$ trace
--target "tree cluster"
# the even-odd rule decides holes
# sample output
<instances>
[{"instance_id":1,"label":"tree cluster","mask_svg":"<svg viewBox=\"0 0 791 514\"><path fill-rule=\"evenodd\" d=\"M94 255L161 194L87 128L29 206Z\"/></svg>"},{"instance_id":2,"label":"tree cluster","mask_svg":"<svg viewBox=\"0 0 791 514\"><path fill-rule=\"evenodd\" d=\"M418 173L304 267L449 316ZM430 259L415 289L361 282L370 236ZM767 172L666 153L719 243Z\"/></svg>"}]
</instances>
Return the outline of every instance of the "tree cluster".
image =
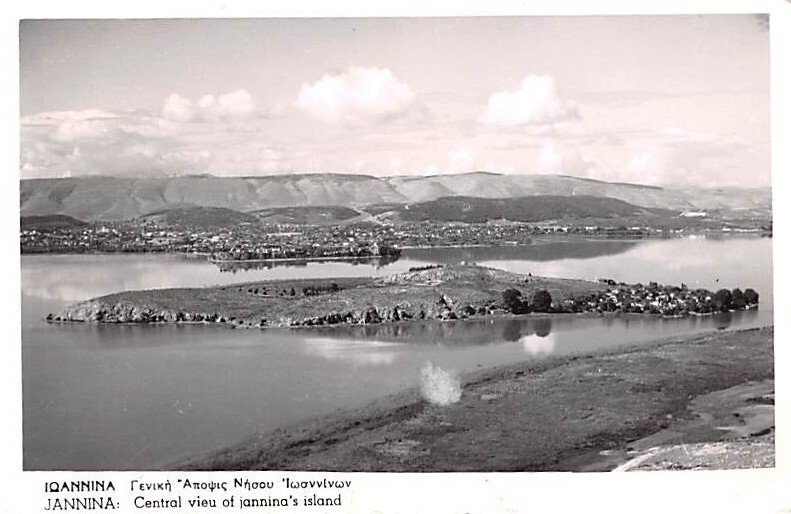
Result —
<instances>
[{"instance_id":1,"label":"tree cluster","mask_svg":"<svg viewBox=\"0 0 791 514\"><path fill-rule=\"evenodd\" d=\"M523 298L522 292L513 288L505 290L502 294L502 302L505 309L514 314L526 314L532 312L551 312L552 298L549 292L545 290L538 290L533 293L529 301Z\"/></svg>"}]
</instances>

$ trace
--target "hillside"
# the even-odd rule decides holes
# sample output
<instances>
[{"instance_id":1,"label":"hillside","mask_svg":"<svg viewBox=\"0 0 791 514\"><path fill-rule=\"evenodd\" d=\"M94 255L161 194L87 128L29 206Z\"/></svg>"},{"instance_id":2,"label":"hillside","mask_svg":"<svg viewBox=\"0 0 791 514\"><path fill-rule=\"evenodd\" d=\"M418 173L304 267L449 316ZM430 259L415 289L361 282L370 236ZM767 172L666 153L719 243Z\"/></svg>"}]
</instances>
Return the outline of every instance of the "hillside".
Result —
<instances>
[{"instance_id":1,"label":"hillside","mask_svg":"<svg viewBox=\"0 0 791 514\"><path fill-rule=\"evenodd\" d=\"M490 220L502 220L526 222L532 222L570 218L603 218L632 216L640 214L649 214L677 216L677 211L653 209L649 210L617 199L584 195L576 196L537 195L525 197L500 199L480 198L468 196L445 197L430 201L403 205L388 213L388 217L406 221L434 221L478 223Z\"/></svg>"},{"instance_id":2,"label":"hillside","mask_svg":"<svg viewBox=\"0 0 791 514\"><path fill-rule=\"evenodd\" d=\"M224 227L233 227L243 223L260 223L257 217L248 214L225 208L209 207L183 207L156 211L140 217L140 219L156 221L161 224L184 228L197 227L213 228Z\"/></svg>"},{"instance_id":3,"label":"hillside","mask_svg":"<svg viewBox=\"0 0 791 514\"><path fill-rule=\"evenodd\" d=\"M340 206L303 206L299 207L279 207L263 209L249 212L265 224L303 224L316 225L350 220L360 216L360 212L352 208Z\"/></svg>"},{"instance_id":4,"label":"hillside","mask_svg":"<svg viewBox=\"0 0 791 514\"><path fill-rule=\"evenodd\" d=\"M223 177L201 176L169 178L123 178L95 177L21 180L20 185L21 216L32 216L61 214L84 220L113 220L134 218L148 213L186 204L208 207L218 207L247 212L278 207L307 206L338 206L353 207L391 203L398 204L430 201L449 196L467 196L485 198L509 198L540 195L575 196L584 195L613 198L643 207L680 210L723 209L750 209L768 212L771 208L771 193L769 189L674 189L640 185L604 182L557 175L506 175L479 172L453 175L384 177L343 174L299 174L253 177Z\"/></svg>"},{"instance_id":5,"label":"hillside","mask_svg":"<svg viewBox=\"0 0 791 514\"><path fill-rule=\"evenodd\" d=\"M80 228L89 224L69 216L61 215L45 215L43 216L24 216L20 218L20 228L23 230L45 229L64 228Z\"/></svg>"}]
</instances>

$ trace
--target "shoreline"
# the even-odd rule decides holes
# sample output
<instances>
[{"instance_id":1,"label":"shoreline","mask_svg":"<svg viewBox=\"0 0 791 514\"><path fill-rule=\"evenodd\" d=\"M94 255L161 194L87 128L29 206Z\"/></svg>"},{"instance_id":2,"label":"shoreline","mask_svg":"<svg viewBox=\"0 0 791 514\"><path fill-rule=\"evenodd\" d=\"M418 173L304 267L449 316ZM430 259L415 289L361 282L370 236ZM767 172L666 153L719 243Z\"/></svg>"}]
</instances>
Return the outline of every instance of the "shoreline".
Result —
<instances>
[{"instance_id":1,"label":"shoreline","mask_svg":"<svg viewBox=\"0 0 791 514\"><path fill-rule=\"evenodd\" d=\"M557 233L537 234L528 241L511 244L506 242L477 244L447 245L409 245L397 246L399 250L459 249L470 248L492 248L505 247L532 246L537 243L586 240L595 241L627 241L664 240L698 238L715 240L726 239L747 239L772 238L771 233L762 232L710 231L691 231L682 233L666 233L637 235L631 234L597 234ZM21 248L20 255L136 255L159 254L190 257L198 257L209 256L213 252L179 252L163 250L109 251L93 250L80 252L62 251L26 251ZM281 261L318 261L330 259L352 260L357 259L370 259L374 260L393 257L383 256L348 257L295 258L216 261L235 263Z\"/></svg>"},{"instance_id":2,"label":"shoreline","mask_svg":"<svg viewBox=\"0 0 791 514\"><path fill-rule=\"evenodd\" d=\"M394 257L398 260L399 256L373 255L369 256L351 256L329 257L285 258L255 259L239 260L222 260L207 258L208 262L215 264L237 264L248 263L271 262L312 262L335 261L373 261L390 259Z\"/></svg>"},{"instance_id":3,"label":"shoreline","mask_svg":"<svg viewBox=\"0 0 791 514\"><path fill-rule=\"evenodd\" d=\"M751 306L741 311L731 310L725 312L691 313L684 316L680 315L675 316L646 313L617 312L598 312L594 311L578 312L535 312L524 314L516 314L508 313L492 315L475 315L460 319L435 319L390 321L386 323L368 324L306 325L260 327L241 324L232 324L215 321L167 321L145 322L108 322L104 324L115 325L198 325L219 327L231 330L239 329L248 330L289 331L309 330L314 331L331 331L339 329L350 329L368 326L388 326L395 327L431 323L447 324L471 322L477 322L481 323L514 320L553 320L588 319L633 319L637 320L648 319L675 320L682 319L686 317L699 318L705 318L728 313L755 311L761 307ZM89 323L98 323L84 320L49 320L42 318L43 322L59 325L65 325Z\"/></svg>"},{"instance_id":4,"label":"shoreline","mask_svg":"<svg viewBox=\"0 0 791 514\"><path fill-rule=\"evenodd\" d=\"M583 355L568 355L510 364L463 375L461 401L444 407L427 403L415 387L383 398L361 407L339 412L263 434L255 435L236 445L171 464L166 469L193 470L226 470L271 469L342 471L593 471L612 470L635 457L627 451L629 444L695 420L695 413L688 408L699 397L756 381L769 380L774 376L773 327L732 331L720 331L662 339L646 345L620 347ZM718 442L713 425L706 431L696 430L697 441L681 437L680 442Z\"/></svg>"}]
</instances>

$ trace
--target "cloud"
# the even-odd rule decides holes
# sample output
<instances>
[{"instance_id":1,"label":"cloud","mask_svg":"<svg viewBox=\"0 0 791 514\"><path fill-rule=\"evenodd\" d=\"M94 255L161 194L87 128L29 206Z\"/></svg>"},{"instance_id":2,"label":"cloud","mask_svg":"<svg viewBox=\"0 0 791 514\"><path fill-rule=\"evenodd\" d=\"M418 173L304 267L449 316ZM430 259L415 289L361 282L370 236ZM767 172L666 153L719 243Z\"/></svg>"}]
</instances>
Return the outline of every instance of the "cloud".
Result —
<instances>
[{"instance_id":1,"label":"cloud","mask_svg":"<svg viewBox=\"0 0 791 514\"><path fill-rule=\"evenodd\" d=\"M473 171L474 163L475 162L473 153L469 148L463 147L454 149L448 152L447 156L448 162L448 171L453 172L466 172Z\"/></svg>"},{"instance_id":2,"label":"cloud","mask_svg":"<svg viewBox=\"0 0 791 514\"><path fill-rule=\"evenodd\" d=\"M337 123L361 123L391 119L407 112L413 105L415 97L409 86L399 81L389 69L371 67L371 68L353 66L343 73L324 76L316 82L303 84L299 93L295 104L300 109L326 122Z\"/></svg>"},{"instance_id":3,"label":"cloud","mask_svg":"<svg viewBox=\"0 0 791 514\"><path fill-rule=\"evenodd\" d=\"M78 111L55 111L43 112L26 116L21 118L21 124L28 126L41 125L45 126L50 125L56 125L66 122L73 122L99 120L108 120L115 119L119 117L117 113L96 109L87 109Z\"/></svg>"},{"instance_id":4,"label":"cloud","mask_svg":"<svg viewBox=\"0 0 791 514\"><path fill-rule=\"evenodd\" d=\"M578 119L579 115L576 106L561 99L557 91L554 80L550 75L529 75L523 79L519 89L512 91L501 91L493 93L490 97L485 110L480 119L483 123L502 126L516 126L554 123Z\"/></svg>"},{"instance_id":5,"label":"cloud","mask_svg":"<svg viewBox=\"0 0 791 514\"><path fill-rule=\"evenodd\" d=\"M197 103L176 93L171 94L164 100L162 108L162 116L167 120L183 123L197 121L215 121L223 119L241 119L253 117L259 113L251 95L242 88L234 92L220 95L216 98L211 94L203 95Z\"/></svg>"},{"instance_id":6,"label":"cloud","mask_svg":"<svg viewBox=\"0 0 791 514\"><path fill-rule=\"evenodd\" d=\"M221 95L218 100L218 109L221 117L240 118L249 117L255 113L256 107L250 94L244 90L240 89L232 93Z\"/></svg>"},{"instance_id":7,"label":"cloud","mask_svg":"<svg viewBox=\"0 0 791 514\"><path fill-rule=\"evenodd\" d=\"M162 108L162 116L166 119L179 122L189 122L195 120L198 111L191 100L183 97L176 93L173 93L165 99Z\"/></svg>"},{"instance_id":8,"label":"cloud","mask_svg":"<svg viewBox=\"0 0 791 514\"><path fill-rule=\"evenodd\" d=\"M108 130L108 124L119 118L118 114L96 109L78 111L60 111L44 112L23 117L20 124L24 127L40 127L46 129L54 128L54 132L50 132L50 138L56 141L74 141L99 137Z\"/></svg>"},{"instance_id":9,"label":"cloud","mask_svg":"<svg viewBox=\"0 0 791 514\"><path fill-rule=\"evenodd\" d=\"M482 105L471 98L462 123L443 122L444 117L434 114L423 120L416 120L417 104L407 108L409 114L393 123L369 123L352 130L330 123L312 123L292 110L274 122L269 114L261 116L249 94L236 92L223 95L205 95L189 99L176 95L167 102L172 117L193 120L187 123L166 118L160 110L106 111L96 110L48 112L22 117L20 171L23 178L87 174L151 176L209 172L216 175L249 175L323 171L418 175L482 170L506 173L562 173L604 180L677 185L752 185L770 182L770 157L768 137L758 129L753 132L707 123L697 117L684 118L686 101L679 108L675 98L644 111L632 105L619 111L615 106L586 103L585 118L578 123L520 125L515 129L477 124L474 118ZM362 121L380 119L356 117ZM457 109L452 101L446 108Z\"/></svg>"},{"instance_id":10,"label":"cloud","mask_svg":"<svg viewBox=\"0 0 791 514\"><path fill-rule=\"evenodd\" d=\"M550 142L545 144L542 148L541 152L537 160L538 165L542 171L555 171L559 169L563 162L562 158L556 152L554 144Z\"/></svg>"},{"instance_id":11,"label":"cloud","mask_svg":"<svg viewBox=\"0 0 791 514\"><path fill-rule=\"evenodd\" d=\"M622 153L621 174L633 181L651 184L693 184L710 187L721 185L743 185L756 176L768 175L769 166L768 158L759 144L751 145L739 137L711 133L695 132L673 126L653 132L648 131L639 137L634 137L622 145ZM751 170L751 174L745 174L743 170ZM617 169L618 165L613 162L613 167Z\"/></svg>"},{"instance_id":12,"label":"cloud","mask_svg":"<svg viewBox=\"0 0 791 514\"><path fill-rule=\"evenodd\" d=\"M59 141L74 141L99 137L108 130L107 126L103 121L85 120L81 121L73 120L67 120L58 124L56 129L52 136L53 139Z\"/></svg>"},{"instance_id":13,"label":"cloud","mask_svg":"<svg viewBox=\"0 0 791 514\"><path fill-rule=\"evenodd\" d=\"M104 174L109 175L160 176L164 174L177 174L192 171L205 165L197 152L179 152L185 143L164 132L158 125L165 120L137 112L100 113L94 110L44 113L23 118L21 126L21 169L24 178Z\"/></svg>"},{"instance_id":14,"label":"cloud","mask_svg":"<svg viewBox=\"0 0 791 514\"><path fill-rule=\"evenodd\" d=\"M248 118L256 115L257 109L252 97L247 91L241 89L231 93L220 95L217 99L211 94L205 95L198 101L198 116L202 119L208 121L214 121L218 119L243 118Z\"/></svg>"}]
</instances>

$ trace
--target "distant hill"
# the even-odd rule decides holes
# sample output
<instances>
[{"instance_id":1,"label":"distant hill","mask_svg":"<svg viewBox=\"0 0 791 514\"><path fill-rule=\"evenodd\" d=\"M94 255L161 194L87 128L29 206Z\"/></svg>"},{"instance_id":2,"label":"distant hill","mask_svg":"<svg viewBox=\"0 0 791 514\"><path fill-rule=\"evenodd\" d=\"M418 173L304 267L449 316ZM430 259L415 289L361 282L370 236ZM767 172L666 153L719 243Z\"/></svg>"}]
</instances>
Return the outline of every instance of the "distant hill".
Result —
<instances>
[{"instance_id":1,"label":"distant hill","mask_svg":"<svg viewBox=\"0 0 791 514\"><path fill-rule=\"evenodd\" d=\"M87 222L64 215L45 215L43 216L22 216L20 219L20 229L25 230L49 229L58 228L77 228L87 226Z\"/></svg>"},{"instance_id":2,"label":"distant hill","mask_svg":"<svg viewBox=\"0 0 791 514\"><path fill-rule=\"evenodd\" d=\"M263 209L249 212L265 224L306 224L315 225L349 220L360 216L360 212L354 209L348 207L334 206L302 206L298 207L279 207Z\"/></svg>"},{"instance_id":3,"label":"distant hill","mask_svg":"<svg viewBox=\"0 0 791 514\"><path fill-rule=\"evenodd\" d=\"M681 210L724 209L753 209L768 212L771 208L771 193L770 189L714 189L664 188L634 184L613 183L555 175L511 175L478 172L452 175L381 177L362 175L319 173L250 177L224 177L202 176L163 178L124 178L94 177L22 180L20 184L21 216L32 216L61 214L84 220L112 220L133 218L155 211L169 209L186 204L230 209L245 212L281 207L306 206L341 206L354 208L374 204L401 204L429 201L451 196L464 196L486 198L511 198L537 195L609 197L644 207Z\"/></svg>"},{"instance_id":4,"label":"distant hill","mask_svg":"<svg viewBox=\"0 0 791 514\"><path fill-rule=\"evenodd\" d=\"M538 195L525 197L500 199L480 198L465 196L444 197L436 200L403 205L387 214L390 218L407 221L449 221L476 223L498 220L529 222L563 219L627 217L642 214L672 216L678 215L678 211L644 208L617 199L582 195L577 196Z\"/></svg>"},{"instance_id":5,"label":"distant hill","mask_svg":"<svg viewBox=\"0 0 791 514\"><path fill-rule=\"evenodd\" d=\"M183 207L179 208L156 211L140 217L140 219L156 221L162 224L180 227L203 227L207 228L234 227L241 223L261 223L255 216L245 213L225 208L207 207Z\"/></svg>"}]
</instances>

